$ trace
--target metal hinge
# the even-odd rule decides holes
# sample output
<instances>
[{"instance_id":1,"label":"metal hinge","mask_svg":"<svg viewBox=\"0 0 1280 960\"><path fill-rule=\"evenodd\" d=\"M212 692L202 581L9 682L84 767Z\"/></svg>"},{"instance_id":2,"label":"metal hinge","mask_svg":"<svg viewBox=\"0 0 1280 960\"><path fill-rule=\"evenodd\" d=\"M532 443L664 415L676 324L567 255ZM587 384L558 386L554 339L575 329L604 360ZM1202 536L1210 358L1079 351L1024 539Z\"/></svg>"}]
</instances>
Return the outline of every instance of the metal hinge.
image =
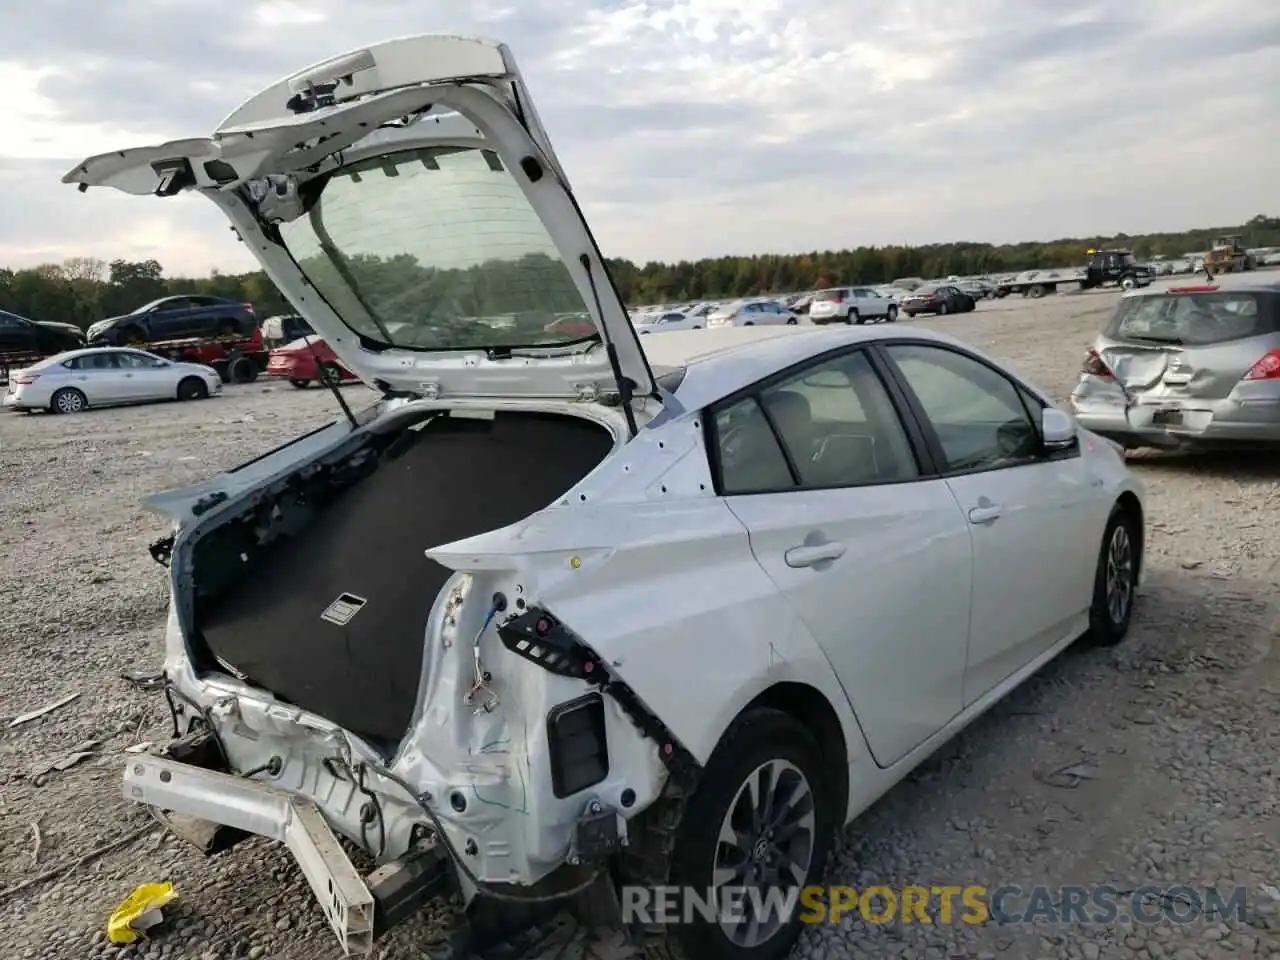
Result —
<instances>
[{"instance_id":1,"label":"metal hinge","mask_svg":"<svg viewBox=\"0 0 1280 960\"><path fill-rule=\"evenodd\" d=\"M163 566L168 567L170 564L175 538L172 534L157 540L150 544L148 549L151 556L154 561Z\"/></svg>"},{"instance_id":2,"label":"metal hinge","mask_svg":"<svg viewBox=\"0 0 1280 960\"><path fill-rule=\"evenodd\" d=\"M438 382L425 382L418 385L418 390L423 399L434 400L440 396L440 387Z\"/></svg>"},{"instance_id":3,"label":"metal hinge","mask_svg":"<svg viewBox=\"0 0 1280 960\"><path fill-rule=\"evenodd\" d=\"M599 398L600 392L598 384L594 382L580 383L575 385L576 397L577 401L582 402L595 402Z\"/></svg>"}]
</instances>

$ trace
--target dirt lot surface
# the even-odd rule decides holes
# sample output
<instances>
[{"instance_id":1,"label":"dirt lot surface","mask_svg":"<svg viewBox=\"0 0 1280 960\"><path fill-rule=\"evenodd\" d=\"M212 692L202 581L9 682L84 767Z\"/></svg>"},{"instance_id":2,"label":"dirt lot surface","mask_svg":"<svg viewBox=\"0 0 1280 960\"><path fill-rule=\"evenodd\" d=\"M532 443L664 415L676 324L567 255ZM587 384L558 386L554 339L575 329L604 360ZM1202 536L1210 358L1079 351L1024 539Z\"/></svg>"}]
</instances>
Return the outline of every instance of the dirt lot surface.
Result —
<instances>
[{"instance_id":1,"label":"dirt lot surface","mask_svg":"<svg viewBox=\"0 0 1280 960\"><path fill-rule=\"evenodd\" d=\"M856 920L806 930L796 956L943 958L1280 958L1280 653L1274 643L1280 548L1280 457L1184 457L1143 455L1131 462L1149 488L1148 574L1131 637L1115 651L1072 650L895 789L845 835L830 880L854 886L1097 884L1247 888L1244 915L1142 925L865 924ZM330 958L340 954L297 870L280 849L258 841L207 861L162 834L139 808L120 799L121 752L130 744L166 737L167 713L160 694L136 689L120 672L158 664L167 596L166 573L147 556L147 544L168 530L136 505L142 494L192 482L235 465L335 416L334 400L323 391L255 383L206 402L86 413L76 417L0 415L0 837L0 942L11 957ZM975 314L921 322L947 330L1008 361L1060 398L1066 398L1085 348L1116 297L1095 293L983 303ZM117 949L102 933L110 910L140 882L172 880L181 894L164 931L148 944ZM417 925L381 945L382 957L416 957ZM9 730L9 719L75 692L78 698L43 718ZM118 839L124 845L53 877L38 878ZM34 773L79 751L90 754L66 770ZM1174 896L1163 903L1184 917L1195 910ZM358 387L345 390L354 406L372 398ZM1082 779L1051 775L1073 763Z\"/></svg>"}]
</instances>

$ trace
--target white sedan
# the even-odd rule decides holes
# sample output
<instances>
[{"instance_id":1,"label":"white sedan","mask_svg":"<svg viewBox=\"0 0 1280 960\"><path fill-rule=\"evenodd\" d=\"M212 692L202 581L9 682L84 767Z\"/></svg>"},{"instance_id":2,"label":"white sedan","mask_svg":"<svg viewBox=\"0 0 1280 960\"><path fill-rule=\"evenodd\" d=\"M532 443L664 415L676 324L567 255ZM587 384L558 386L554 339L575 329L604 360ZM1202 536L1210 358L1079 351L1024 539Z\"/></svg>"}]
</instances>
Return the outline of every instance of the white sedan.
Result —
<instances>
[{"instance_id":1,"label":"white sedan","mask_svg":"<svg viewBox=\"0 0 1280 960\"><path fill-rule=\"evenodd\" d=\"M776 325L798 325L798 316L774 300L766 299L738 300L716 308L706 316L706 329L729 327Z\"/></svg>"},{"instance_id":2,"label":"white sedan","mask_svg":"<svg viewBox=\"0 0 1280 960\"><path fill-rule=\"evenodd\" d=\"M673 332L679 330L702 329L704 322L703 317L677 311L666 311L638 315L634 320L636 330L642 334Z\"/></svg>"},{"instance_id":3,"label":"white sedan","mask_svg":"<svg viewBox=\"0 0 1280 960\"><path fill-rule=\"evenodd\" d=\"M121 348L88 348L62 353L11 373L3 405L19 411L47 410L61 414L79 413L87 408L161 400L191 400L204 399L221 390L222 382L216 370L204 365L171 361L140 350Z\"/></svg>"},{"instance_id":4,"label":"white sedan","mask_svg":"<svg viewBox=\"0 0 1280 960\"><path fill-rule=\"evenodd\" d=\"M1128 632L1144 554L1144 492L1115 446L1082 429L1043 392L979 351L943 334L891 325L707 329L644 337L635 332L508 47L456 36L402 37L314 65L252 97L211 137L88 157L63 179L153 197L195 191L220 208L283 293L354 374L392 397L194 487L153 495L147 506L173 519L165 664L183 749L132 758L123 773L130 800L284 841L278 855L298 857L343 947L368 953L384 876L456 874L463 899L503 902L524 893L569 898L590 882L689 892L673 923L631 927L653 954L711 959L783 957L800 932L801 914L774 909L823 878L834 835L930 755L1082 635L1113 645ZM422 288L415 272L340 270L349 255L450 264L448 250L480 247L510 254L528 285L493 284L494 310L542 300L589 317L595 333L564 329L529 349L522 331L446 322L398 308ZM382 866L366 886L334 835L339 833ZM213 155L250 182L233 189L203 173ZM395 319L431 332L430 352L388 326ZM287 197L310 195L313 206L351 212L323 223ZM521 268L528 248L565 269Z\"/></svg>"}]
</instances>

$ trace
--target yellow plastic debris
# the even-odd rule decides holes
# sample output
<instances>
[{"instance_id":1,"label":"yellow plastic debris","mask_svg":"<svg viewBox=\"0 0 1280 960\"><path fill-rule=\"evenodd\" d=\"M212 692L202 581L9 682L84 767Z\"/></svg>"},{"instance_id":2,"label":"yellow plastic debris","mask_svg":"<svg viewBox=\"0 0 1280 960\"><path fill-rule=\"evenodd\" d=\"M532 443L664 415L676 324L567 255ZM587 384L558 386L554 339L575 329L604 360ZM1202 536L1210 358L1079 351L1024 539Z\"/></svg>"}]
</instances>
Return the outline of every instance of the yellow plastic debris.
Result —
<instances>
[{"instance_id":1,"label":"yellow plastic debris","mask_svg":"<svg viewBox=\"0 0 1280 960\"><path fill-rule=\"evenodd\" d=\"M163 921L161 908L177 898L177 893L172 883L147 883L138 887L117 907L108 920L107 931L108 939L115 944L129 944L145 937L145 931Z\"/></svg>"}]
</instances>

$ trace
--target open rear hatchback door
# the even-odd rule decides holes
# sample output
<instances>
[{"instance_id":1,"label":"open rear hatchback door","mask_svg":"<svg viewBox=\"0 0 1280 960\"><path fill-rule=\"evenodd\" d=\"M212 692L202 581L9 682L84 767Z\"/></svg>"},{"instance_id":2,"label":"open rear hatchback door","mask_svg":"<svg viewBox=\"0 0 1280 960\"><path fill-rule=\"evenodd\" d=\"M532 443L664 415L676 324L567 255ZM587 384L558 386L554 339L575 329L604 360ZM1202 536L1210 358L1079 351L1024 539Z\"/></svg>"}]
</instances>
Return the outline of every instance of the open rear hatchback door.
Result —
<instances>
[{"instance_id":1,"label":"open rear hatchback door","mask_svg":"<svg viewBox=\"0 0 1280 960\"><path fill-rule=\"evenodd\" d=\"M384 392L432 397L589 398L612 394L629 410L631 396L655 395L655 383L641 346L507 46L492 41L448 36L419 36L379 43L314 65L267 88L233 112L211 136L92 156L64 176L64 182L166 197L192 188L218 204L269 276L353 373Z\"/></svg>"}]
</instances>

